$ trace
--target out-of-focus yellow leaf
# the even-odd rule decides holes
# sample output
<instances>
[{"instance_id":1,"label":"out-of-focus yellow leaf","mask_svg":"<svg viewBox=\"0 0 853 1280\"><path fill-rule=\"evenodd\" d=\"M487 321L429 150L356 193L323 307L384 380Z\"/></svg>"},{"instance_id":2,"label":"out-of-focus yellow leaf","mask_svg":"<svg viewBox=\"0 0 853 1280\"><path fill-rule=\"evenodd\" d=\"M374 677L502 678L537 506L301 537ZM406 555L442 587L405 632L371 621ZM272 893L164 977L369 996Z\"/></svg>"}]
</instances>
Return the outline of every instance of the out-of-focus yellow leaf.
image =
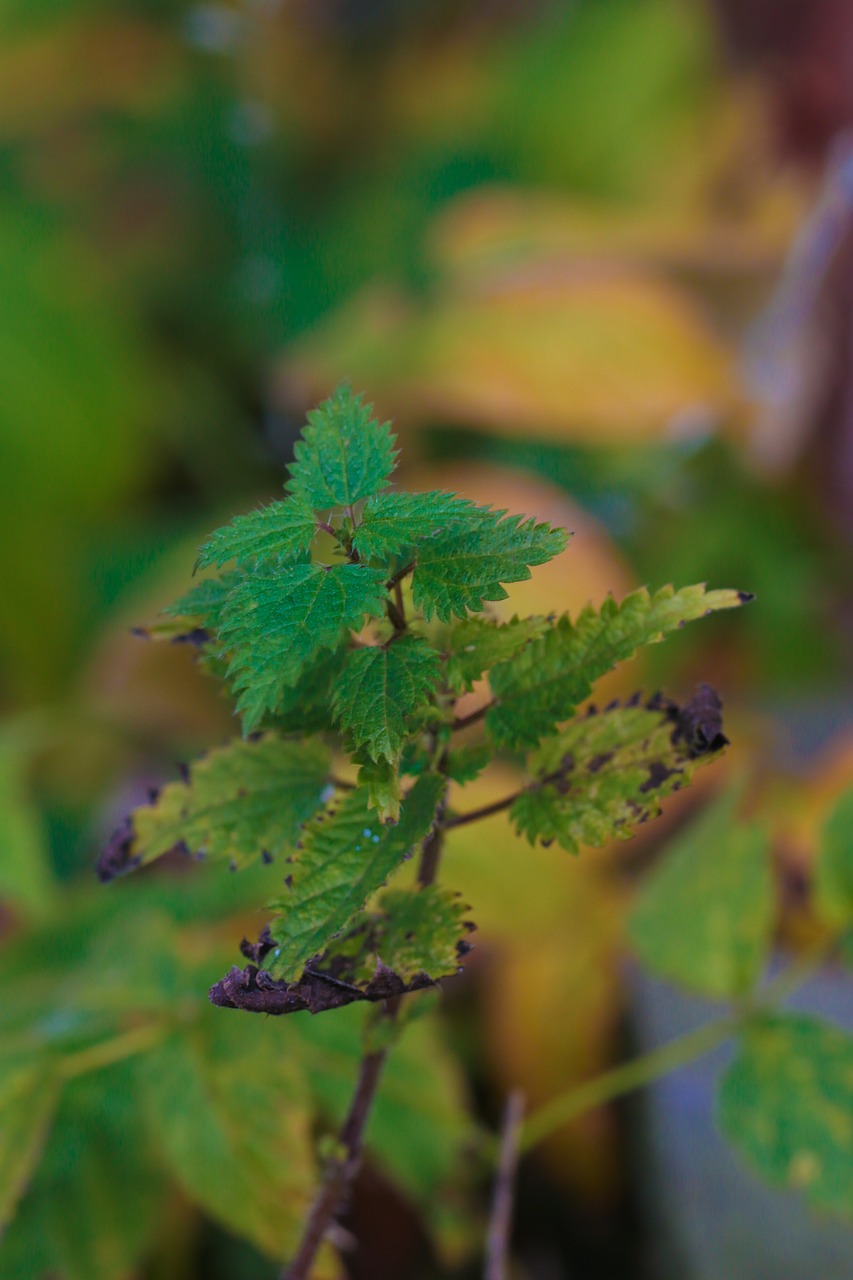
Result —
<instances>
[{"instance_id":1,"label":"out-of-focus yellow leaf","mask_svg":"<svg viewBox=\"0 0 853 1280\"><path fill-rule=\"evenodd\" d=\"M762 188L748 209L716 212L699 203L686 208L655 204L631 209L576 199L560 193L505 186L483 187L452 202L431 227L428 244L432 258L443 272L477 274L533 261L606 260L655 262L669 268L728 275L765 274L777 268L803 211L804 193L787 184Z\"/></svg>"},{"instance_id":2,"label":"out-of-focus yellow leaf","mask_svg":"<svg viewBox=\"0 0 853 1280\"><path fill-rule=\"evenodd\" d=\"M476 288L445 289L421 314L408 313L386 295L367 294L291 349L284 366L289 379L316 396L345 368L356 384L370 386L382 410L402 420L445 421L515 436L519 431L570 442L598 445L659 440L692 424L713 425L733 413L739 401L730 355L699 307L685 291L636 267L612 265L554 267L536 263L526 269L478 283Z\"/></svg>"}]
</instances>

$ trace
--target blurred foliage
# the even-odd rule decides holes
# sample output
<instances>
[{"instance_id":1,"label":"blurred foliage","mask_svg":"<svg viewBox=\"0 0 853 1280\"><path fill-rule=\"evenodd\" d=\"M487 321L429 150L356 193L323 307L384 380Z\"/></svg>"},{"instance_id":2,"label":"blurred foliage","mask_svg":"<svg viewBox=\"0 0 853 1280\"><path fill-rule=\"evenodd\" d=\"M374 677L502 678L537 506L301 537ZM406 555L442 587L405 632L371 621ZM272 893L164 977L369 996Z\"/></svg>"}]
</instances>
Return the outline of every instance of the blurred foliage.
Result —
<instances>
[{"instance_id":1,"label":"blurred foliage","mask_svg":"<svg viewBox=\"0 0 853 1280\"><path fill-rule=\"evenodd\" d=\"M258 1254L198 1226L198 1208L229 1222L222 1190L176 1174L144 1103L158 1046L58 1086L64 1060L159 1025L163 1006L180 1009L169 1070L207 1036L234 1034L204 1004L205 983L221 971L219 922L256 899L258 870L208 877L177 866L110 891L92 886L94 850L117 819L172 772L175 760L232 732L231 714L179 645L146 645L128 635L179 590L205 528L274 491L304 407L347 374L402 426L413 487L445 487L573 528L570 556L536 571L497 615L581 608L645 582L705 580L755 590L759 601L732 626L723 618L681 637L631 678L682 693L701 677L726 695L732 778L749 769L771 837L777 940L800 949L826 933L811 890L827 813L853 779L849 728L850 555L812 464L842 458L798 416L786 464L769 472L754 444L763 407L743 371L743 346L771 297L794 234L816 197L814 173L776 161L766 85L725 65L708 9L696 0L577 0L573 5L383 0L194 5L181 0L9 0L0 15L0 519L4 569L0 637L0 883L8 1090L0 1096L0 1172L19 1195L44 1156L0 1252L8 1274L125 1275L132 1267L189 1276L206 1246L210 1277L271 1276ZM692 800L673 796L658 832L581 860L519 846L507 823L457 832L447 861L457 886L480 907L474 972L456 997L448 983L445 1022L486 1119L504 1090L521 1083L533 1107L601 1070L621 1052L626 998L621 965L632 885L714 782L702 777ZM440 1249L458 1258L468 1238L435 1188L458 1179L460 1073L426 1018L411 1027L372 1128L374 1155L439 1224ZM313 1125L341 1113L359 1050L358 1011L252 1031L260 1056L293 1037L290 1084ZM544 1148L549 1175L584 1205L615 1205L625 1171L624 1132L614 1111L598 1110L567 1127ZM509 766L474 783L485 804L514 785ZM846 893L843 866L823 865L821 907ZM313 1146L299 1130L285 1133L296 1173L311 1166ZM228 1141L228 1108L198 1142ZM628 696L634 686L615 672L607 696ZM749 1156L772 1173L779 1152Z\"/></svg>"}]
</instances>

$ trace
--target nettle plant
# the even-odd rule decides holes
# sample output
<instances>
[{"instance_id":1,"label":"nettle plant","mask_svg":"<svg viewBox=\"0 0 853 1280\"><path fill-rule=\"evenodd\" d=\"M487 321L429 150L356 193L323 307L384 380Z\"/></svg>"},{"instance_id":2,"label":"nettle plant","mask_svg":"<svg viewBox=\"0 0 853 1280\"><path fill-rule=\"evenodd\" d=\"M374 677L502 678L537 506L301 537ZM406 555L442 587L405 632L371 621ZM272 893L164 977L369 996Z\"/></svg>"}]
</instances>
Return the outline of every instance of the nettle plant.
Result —
<instances>
[{"instance_id":1,"label":"nettle plant","mask_svg":"<svg viewBox=\"0 0 853 1280\"><path fill-rule=\"evenodd\" d=\"M357 1001L373 1003L352 1100L337 1141L326 1152L325 1174L284 1273L293 1280L310 1275L358 1166L367 1121L386 1060L406 1020L407 996L457 973L470 947L471 914L441 862L457 828L503 810L521 837L576 853L629 835L724 748L720 700L707 685L682 707L659 694L597 708L588 702L596 681L636 651L691 621L747 601L744 592L693 587L634 593L577 616L493 618L487 606L565 548L569 533L443 492L409 493L390 487L397 456L390 428L373 420L370 407L344 386L308 416L283 499L231 521L203 544L196 567L212 571L169 609L159 633L197 644L201 662L231 686L243 736L210 751L128 818L101 857L102 879L151 862L177 848L239 869L259 860L279 863L284 876L259 939L241 944L246 964L233 966L209 991L223 1018L329 1012ZM738 826L728 798L707 832L641 901L633 926L636 947L652 968L722 998L740 997L761 973L772 914L766 835ZM660 1074L742 1027L743 1011L661 1059L641 1059L534 1115L519 1141L523 1150L573 1114ZM520 789L482 808L465 807L464 787L500 756L524 769ZM477 709L460 715L458 701L489 681ZM507 1244L498 1213L495 1257ZM728 1112L745 1096L729 1089Z\"/></svg>"}]
</instances>

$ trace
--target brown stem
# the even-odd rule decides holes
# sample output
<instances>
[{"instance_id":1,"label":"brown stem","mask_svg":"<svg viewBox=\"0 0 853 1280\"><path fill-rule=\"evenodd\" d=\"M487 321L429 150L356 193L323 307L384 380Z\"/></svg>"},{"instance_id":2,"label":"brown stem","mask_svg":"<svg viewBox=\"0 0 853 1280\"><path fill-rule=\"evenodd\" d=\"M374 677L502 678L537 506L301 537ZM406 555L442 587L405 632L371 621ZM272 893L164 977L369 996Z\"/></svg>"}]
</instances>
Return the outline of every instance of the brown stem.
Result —
<instances>
[{"instance_id":1,"label":"brown stem","mask_svg":"<svg viewBox=\"0 0 853 1280\"><path fill-rule=\"evenodd\" d=\"M502 1125L500 1152L487 1237L484 1280L505 1280L513 1209L516 1170L518 1162L520 1130L524 1106L523 1094L519 1091L513 1091L507 1100Z\"/></svg>"},{"instance_id":2,"label":"brown stem","mask_svg":"<svg viewBox=\"0 0 853 1280\"><path fill-rule=\"evenodd\" d=\"M451 726L453 732L463 729L475 723L484 718L487 713L495 704L495 700L492 700L469 715L456 719Z\"/></svg>"},{"instance_id":3,"label":"brown stem","mask_svg":"<svg viewBox=\"0 0 853 1280\"><path fill-rule=\"evenodd\" d=\"M356 1089L340 1134L340 1143L346 1153L329 1161L323 1183L311 1209L297 1253L282 1274L282 1280L308 1280L316 1255L333 1223L343 1197L355 1176L359 1167L365 1127L377 1089L388 1050L384 1049L368 1054L362 1059Z\"/></svg>"},{"instance_id":4,"label":"brown stem","mask_svg":"<svg viewBox=\"0 0 853 1280\"><path fill-rule=\"evenodd\" d=\"M397 587L400 582L413 571L416 566L416 562L412 561L401 568L389 579L387 586L389 590Z\"/></svg>"},{"instance_id":5,"label":"brown stem","mask_svg":"<svg viewBox=\"0 0 853 1280\"><path fill-rule=\"evenodd\" d=\"M334 1223L343 1199L359 1168L364 1133L388 1051L383 1049L365 1054L361 1062L358 1080L348 1113L338 1138L345 1154L328 1161L322 1185L312 1206L297 1253L283 1273L281 1280L308 1280L317 1253ZM438 868L443 837L442 821L445 811L444 799L439 806L434 827L422 846L418 880L422 889L432 883ZM399 1014L399 997L386 1001L384 1009L386 1018L395 1019Z\"/></svg>"},{"instance_id":6,"label":"brown stem","mask_svg":"<svg viewBox=\"0 0 853 1280\"><path fill-rule=\"evenodd\" d=\"M451 817L444 824L445 831L453 828L483 819L508 808L522 795L540 788L565 777L567 770L565 765L531 784L501 799L471 811Z\"/></svg>"}]
</instances>

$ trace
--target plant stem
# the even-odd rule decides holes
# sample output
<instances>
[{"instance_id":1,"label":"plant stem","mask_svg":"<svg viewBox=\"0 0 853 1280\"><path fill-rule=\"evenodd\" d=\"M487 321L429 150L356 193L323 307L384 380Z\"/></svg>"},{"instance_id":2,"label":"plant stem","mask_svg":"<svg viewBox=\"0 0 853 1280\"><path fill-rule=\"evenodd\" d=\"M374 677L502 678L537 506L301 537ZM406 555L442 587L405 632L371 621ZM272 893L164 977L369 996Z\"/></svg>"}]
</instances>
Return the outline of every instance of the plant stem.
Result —
<instances>
[{"instance_id":1,"label":"plant stem","mask_svg":"<svg viewBox=\"0 0 853 1280\"><path fill-rule=\"evenodd\" d=\"M316 1256L338 1212L341 1202L359 1167L364 1132L388 1051L384 1049L364 1055L360 1067L358 1081L340 1135L340 1143L347 1154L331 1159L327 1164L323 1183L310 1212L297 1253L283 1273L282 1280L308 1280Z\"/></svg>"},{"instance_id":2,"label":"plant stem","mask_svg":"<svg viewBox=\"0 0 853 1280\"><path fill-rule=\"evenodd\" d=\"M327 1163L322 1184L309 1214L297 1252L282 1274L282 1280L308 1280L316 1255L335 1220L347 1191L359 1169L365 1129L377 1090L388 1051L385 1047L365 1054L361 1061L357 1084L338 1141L346 1154L334 1157ZM435 825L423 843L417 881L423 889L433 882L437 873L444 833L442 822L446 802L442 800L438 810ZM399 997L385 1002L384 1010L386 1018L397 1019L399 1009Z\"/></svg>"},{"instance_id":3,"label":"plant stem","mask_svg":"<svg viewBox=\"0 0 853 1280\"><path fill-rule=\"evenodd\" d=\"M445 825L446 830L483 819L508 808L522 795L564 778L566 774L566 768L562 767L511 794L478 809L454 816L448 819Z\"/></svg>"},{"instance_id":4,"label":"plant stem","mask_svg":"<svg viewBox=\"0 0 853 1280\"><path fill-rule=\"evenodd\" d=\"M742 1015L733 1015L705 1025L587 1082L544 1105L529 1118L522 1130L519 1146L523 1154L576 1117L637 1089L702 1056L732 1036L739 1028L743 1020Z\"/></svg>"},{"instance_id":5,"label":"plant stem","mask_svg":"<svg viewBox=\"0 0 853 1280\"><path fill-rule=\"evenodd\" d=\"M453 732L463 729L475 723L484 718L488 711L495 705L495 701L491 700L486 704L475 711L466 716L456 719L451 726Z\"/></svg>"},{"instance_id":6,"label":"plant stem","mask_svg":"<svg viewBox=\"0 0 853 1280\"><path fill-rule=\"evenodd\" d=\"M388 581L387 586L389 590L397 587L405 577L409 575L414 569L417 562L411 561L396 572Z\"/></svg>"},{"instance_id":7,"label":"plant stem","mask_svg":"<svg viewBox=\"0 0 853 1280\"><path fill-rule=\"evenodd\" d=\"M519 1137L524 1105L523 1093L514 1090L509 1096L504 1112L500 1150L487 1238L484 1280L505 1280L514 1197L515 1179L519 1153Z\"/></svg>"}]
</instances>

